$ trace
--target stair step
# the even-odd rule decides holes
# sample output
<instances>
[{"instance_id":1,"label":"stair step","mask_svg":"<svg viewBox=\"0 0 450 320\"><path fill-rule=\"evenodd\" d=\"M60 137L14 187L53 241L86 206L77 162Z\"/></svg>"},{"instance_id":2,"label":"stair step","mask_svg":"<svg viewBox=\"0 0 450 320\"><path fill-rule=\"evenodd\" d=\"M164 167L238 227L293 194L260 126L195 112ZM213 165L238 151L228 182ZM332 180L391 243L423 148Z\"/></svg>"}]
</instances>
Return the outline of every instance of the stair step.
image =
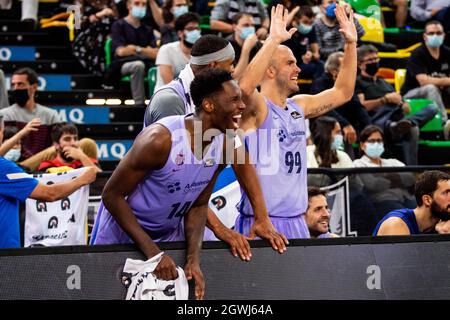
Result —
<instances>
[{"instance_id":1,"label":"stair step","mask_svg":"<svg viewBox=\"0 0 450 320\"><path fill-rule=\"evenodd\" d=\"M33 68L37 73L59 74L63 74L80 73L87 72L75 58L71 60L50 60L28 61L0 61L0 68L7 74L12 73L19 68L28 67Z\"/></svg>"},{"instance_id":2,"label":"stair step","mask_svg":"<svg viewBox=\"0 0 450 320\"><path fill-rule=\"evenodd\" d=\"M0 44L5 45L54 45L57 38L58 44L64 44L69 43L69 34L68 29L62 28L50 28L55 30L46 29L47 32L38 31L34 32L0 32ZM55 34L60 33L60 36L56 37Z\"/></svg>"}]
</instances>

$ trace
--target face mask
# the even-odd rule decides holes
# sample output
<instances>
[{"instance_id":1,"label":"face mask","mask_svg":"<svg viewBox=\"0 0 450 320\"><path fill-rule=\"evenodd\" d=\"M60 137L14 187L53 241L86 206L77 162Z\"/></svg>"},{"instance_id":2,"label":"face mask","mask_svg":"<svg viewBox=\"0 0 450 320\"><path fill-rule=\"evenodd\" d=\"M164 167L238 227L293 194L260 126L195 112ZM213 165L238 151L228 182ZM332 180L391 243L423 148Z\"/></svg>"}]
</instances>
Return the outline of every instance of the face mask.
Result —
<instances>
[{"instance_id":1,"label":"face mask","mask_svg":"<svg viewBox=\"0 0 450 320\"><path fill-rule=\"evenodd\" d=\"M133 6L132 9L131 14L134 18L138 19L142 19L146 14L146 7L141 7Z\"/></svg>"},{"instance_id":2,"label":"face mask","mask_svg":"<svg viewBox=\"0 0 450 320\"><path fill-rule=\"evenodd\" d=\"M429 35L431 36L427 36L427 42L426 40L427 45L433 48L438 48L443 45L444 40L444 36L442 35Z\"/></svg>"},{"instance_id":3,"label":"face mask","mask_svg":"<svg viewBox=\"0 0 450 320\"><path fill-rule=\"evenodd\" d=\"M377 73L379 69L379 63L377 62L375 63L368 64L367 63L365 72L371 76L375 76Z\"/></svg>"},{"instance_id":4,"label":"face mask","mask_svg":"<svg viewBox=\"0 0 450 320\"><path fill-rule=\"evenodd\" d=\"M334 10L335 10L336 6L336 4L334 3L329 5L328 5L326 9L326 16L331 19L335 19L336 17Z\"/></svg>"},{"instance_id":5,"label":"face mask","mask_svg":"<svg viewBox=\"0 0 450 320\"><path fill-rule=\"evenodd\" d=\"M21 149L10 149L4 156L4 158L10 161L14 162L18 161L21 155Z\"/></svg>"},{"instance_id":6,"label":"face mask","mask_svg":"<svg viewBox=\"0 0 450 320\"><path fill-rule=\"evenodd\" d=\"M369 157L373 159L376 159L380 157L384 151L384 147L383 143L366 143L365 154Z\"/></svg>"},{"instance_id":7,"label":"face mask","mask_svg":"<svg viewBox=\"0 0 450 320\"><path fill-rule=\"evenodd\" d=\"M337 134L336 136L335 134L333 141L331 145L331 150L338 150L341 146L343 142L343 135L341 134Z\"/></svg>"},{"instance_id":8,"label":"face mask","mask_svg":"<svg viewBox=\"0 0 450 320\"><path fill-rule=\"evenodd\" d=\"M175 18L177 18L182 15L188 12L189 10L188 11L188 6L178 6L180 7L175 7L174 10L174 14Z\"/></svg>"},{"instance_id":9,"label":"face mask","mask_svg":"<svg viewBox=\"0 0 450 320\"><path fill-rule=\"evenodd\" d=\"M245 27L241 29L240 39L244 40L248 37L254 34L255 34L255 27Z\"/></svg>"},{"instance_id":10,"label":"face mask","mask_svg":"<svg viewBox=\"0 0 450 320\"><path fill-rule=\"evenodd\" d=\"M27 102L29 99L28 89L17 89L12 91L13 97L15 101L20 107L24 107Z\"/></svg>"},{"instance_id":11,"label":"face mask","mask_svg":"<svg viewBox=\"0 0 450 320\"><path fill-rule=\"evenodd\" d=\"M310 33L313 27L312 25L306 25L301 23L301 24L298 25L297 28L298 29L300 33L305 34L306 34Z\"/></svg>"},{"instance_id":12,"label":"face mask","mask_svg":"<svg viewBox=\"0 0 450 320\"><path fill-rule=\"evenodd\" d=\"M201 31L199 30L194 30L190 31L185 31L185 42L186 42L192 46L201 36Z\"/></svg>"}]
</instances>

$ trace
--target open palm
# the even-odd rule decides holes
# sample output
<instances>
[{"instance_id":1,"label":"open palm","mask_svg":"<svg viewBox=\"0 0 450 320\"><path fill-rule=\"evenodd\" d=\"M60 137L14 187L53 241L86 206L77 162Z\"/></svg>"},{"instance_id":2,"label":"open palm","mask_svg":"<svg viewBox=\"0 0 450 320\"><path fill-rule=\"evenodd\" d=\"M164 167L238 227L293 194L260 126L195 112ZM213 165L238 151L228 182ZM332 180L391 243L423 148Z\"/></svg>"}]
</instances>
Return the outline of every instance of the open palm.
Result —
<instances>
[{"instance_id":1,"label":"open palm","mask_svg":"<svg viewBox=\"0 0 450 320\"><path fill-rule=\"evenodd\" d=\"M275 7L272 7L271 23L270 28L270 37L274 38L281 43L287 40L289 40L296 31L296 28L292 28L287 32L287 24L289 15L288 10L284 9L283 5L279 4Z\"/></svg>"},{"instance_id":2,"label":"open palm","mask_svg":"<svg viewBox=\"0 0 450 320\"><path fill-rule=\"evenodd\" d=\"M338 5L337 4L335 11L336 17L340 27L339 31L343 36L345 38L346 42L356 42L358 38L356 28L354 22L354 18L352 9L350 12L350 16L348 18L345 11L345 10L342 6Z\"/></svg>"}]
</instances>

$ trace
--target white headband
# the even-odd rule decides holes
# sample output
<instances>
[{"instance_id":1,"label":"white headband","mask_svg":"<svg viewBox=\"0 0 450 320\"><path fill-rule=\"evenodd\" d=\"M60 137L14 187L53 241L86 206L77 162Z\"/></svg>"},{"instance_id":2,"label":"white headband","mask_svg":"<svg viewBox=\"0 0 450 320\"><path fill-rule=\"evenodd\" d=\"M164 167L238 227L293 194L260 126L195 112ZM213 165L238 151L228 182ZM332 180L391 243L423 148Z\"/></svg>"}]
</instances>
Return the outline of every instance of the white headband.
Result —
<instances>
[{"instance_id":1,"label":"white headband","mask_svg":"<svg viewBox=\"0 0 450 320\"><path fill-rule=\"evenodd\" d=\"M227 60L231 59L234 61L235 57L235 53L233 48L231 44L229 42L228 45L224 48L216 52L199 56L191 56L190 63L194 65L207 65L212 62L218 62Z\"/></svg>"}]
</instances>

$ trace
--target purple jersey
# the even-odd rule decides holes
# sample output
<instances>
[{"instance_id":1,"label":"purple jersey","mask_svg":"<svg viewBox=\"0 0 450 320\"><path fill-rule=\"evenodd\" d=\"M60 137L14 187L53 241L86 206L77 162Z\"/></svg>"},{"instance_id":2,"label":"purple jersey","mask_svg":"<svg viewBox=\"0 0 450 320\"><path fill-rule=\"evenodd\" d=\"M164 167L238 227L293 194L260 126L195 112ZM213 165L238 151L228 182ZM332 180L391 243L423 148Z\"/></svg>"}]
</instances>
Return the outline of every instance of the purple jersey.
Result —
<instances>
[{"instance_id":1,"label":"purple jersey","mask_svg":"<svg viewBox=\"0 0 450 320\"><path fill-rule=\"evenodd\" d=\"M304 114L301 108L291 99L287 99L286 108L279 107L266 99L268 113L264 122L256 131L246 136L245 142L251 158L256 168L264 196L269 215L275 227L289 238L298 238L309 237L309 232L302 216L306 210L308 205L307 192L306 147L306 128ZM254 215L250 202L246 194L242 190L242 197L239 206L240 215L236 222L237 229L244 234L248 234Z\"/></svg>"},{"instance_id":2,"label":"purple jersey","mask_svg":"<svg viewBox=\"0 0 450 320\"><path fill-rule=\"evenodd\" d=\"M199 160L193 155L185 125L185 116L170 116L155 122L167 128L172 133L172 145L169 157L163 168L149 172L128 197L127 200L139 223L149 234L154 241L169 241L184 240L181 220L189 210L197 198L209 183L222 160L223 135L216 136L212 141L203 159ZM101 244L128 243L133 241L122 230L106 208L102 205L99 210L94 229L91 244Z\"/></svg>"}]
</instances>

